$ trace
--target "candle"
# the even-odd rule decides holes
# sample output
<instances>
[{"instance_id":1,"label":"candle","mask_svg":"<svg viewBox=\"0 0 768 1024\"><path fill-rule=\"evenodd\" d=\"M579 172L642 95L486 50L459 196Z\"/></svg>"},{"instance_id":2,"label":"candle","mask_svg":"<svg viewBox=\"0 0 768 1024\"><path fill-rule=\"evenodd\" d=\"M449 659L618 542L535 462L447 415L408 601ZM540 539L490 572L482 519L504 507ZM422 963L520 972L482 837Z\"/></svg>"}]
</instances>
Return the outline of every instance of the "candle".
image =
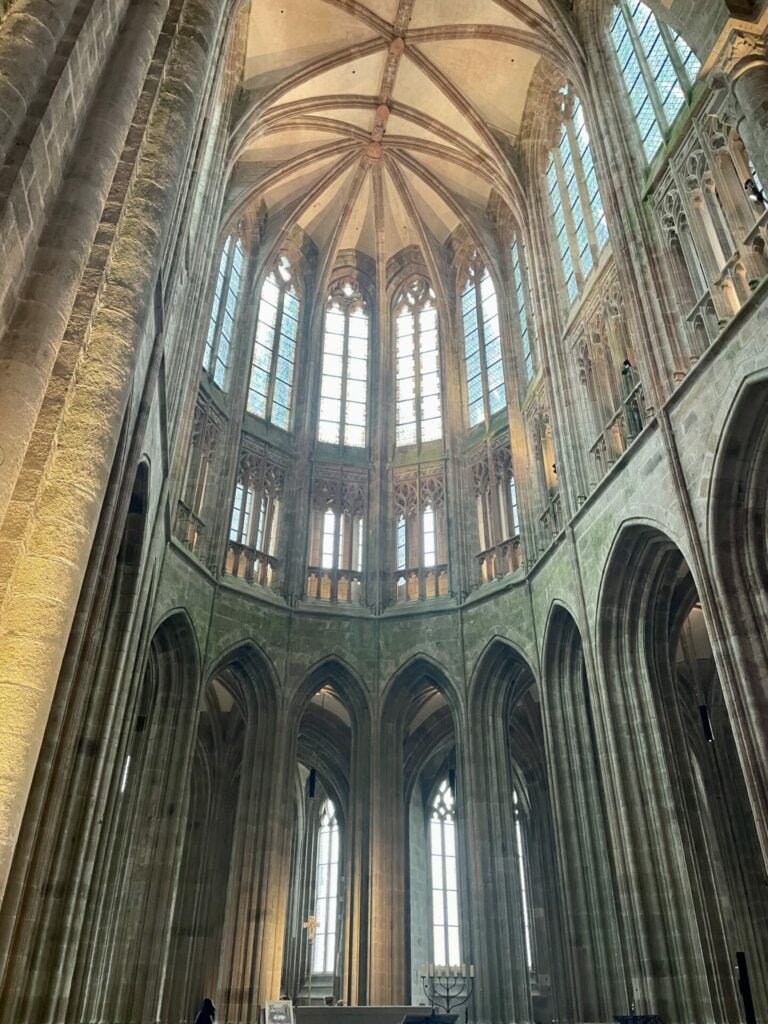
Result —
<instances>
[{"instance_id":1,"label":"candle","mask_svg":"<svg viewBox=\"0 0 768 1024\"><path fill-rule=\"evenodd\" d=\"M431 962L428 966L428 971L429 977L433 977L434 975L434 966Z\"/></svg>"},{"instance_id":2,"label":"candle","mask_svg":"<svg viewBox=\"0 0 768 1024\"><path fill-rule=\"evenodd\" d=\"M423 962L420 966L420 977L425 977L427 973L427 969L425 964Z\"/></svg>"},{"instance_id":3,"label":"candle","mask_svg":"<svg viewBox=\"0 0 768 1024\"><path fill-rule=\"evenodd\" d=\"M474 978L475 974L475 971L474 964L470 964L469 967L469 974L470 978Z\"/></svg>"},{"instance_id":4,"label":"candle","mask_svg":"<svg viewBox=\"0 0 768 1024\"><path fill-rule=\"evenodd\" d=\"M466 977L466 964L462 962L461 967L461 975L462 977Z\"/></svg>"}]
</instances>

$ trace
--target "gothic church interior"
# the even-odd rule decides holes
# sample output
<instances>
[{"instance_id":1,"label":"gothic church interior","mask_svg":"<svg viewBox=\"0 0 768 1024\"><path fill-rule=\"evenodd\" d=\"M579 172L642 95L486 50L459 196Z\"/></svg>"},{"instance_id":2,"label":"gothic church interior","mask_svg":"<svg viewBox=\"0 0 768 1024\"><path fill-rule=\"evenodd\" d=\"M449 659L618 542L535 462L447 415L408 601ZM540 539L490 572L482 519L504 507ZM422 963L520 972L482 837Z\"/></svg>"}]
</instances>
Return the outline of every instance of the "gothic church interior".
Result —
<instances>
[{"instance_id":1,"label":"gothic church interior","mask_svg":"<svg viewBox=\"0 0 768 1024\"><path fill-rule=\"evenodd\" d=\"M191 1024L204 996L214 1000L218 1022L255 1024L267 1002L287 994L301 1018L330 1003L326 1024L352 1023L357 1008L437 1007L450 975L466 1021L482 1024L606 1024L621 1014L673 1024L768 1024L768 42L765 0L0 0L0 1024Z\"/></svg>"}]
</instances>

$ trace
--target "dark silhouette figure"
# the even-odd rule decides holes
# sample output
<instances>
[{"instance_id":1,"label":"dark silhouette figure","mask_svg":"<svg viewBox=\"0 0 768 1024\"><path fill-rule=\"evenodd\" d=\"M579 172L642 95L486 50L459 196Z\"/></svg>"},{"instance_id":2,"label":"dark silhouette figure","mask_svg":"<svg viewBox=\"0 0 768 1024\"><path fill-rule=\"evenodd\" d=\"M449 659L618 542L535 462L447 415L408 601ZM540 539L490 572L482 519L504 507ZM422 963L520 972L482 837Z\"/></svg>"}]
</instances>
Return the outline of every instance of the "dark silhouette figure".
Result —
<instances>
[{"instance_id":1,"label":"dark silhouette figure","mask_svg":"<svg viewBox=\"0 0 768 1024\"><path fill-rule=\"evenodd\" d=\"M214 1024L215 1018L215 1008L212 1002L209 998L205 998L202 1004L199 1012L195 1020L195 1024Z\"/></svg>"}]
</instances>

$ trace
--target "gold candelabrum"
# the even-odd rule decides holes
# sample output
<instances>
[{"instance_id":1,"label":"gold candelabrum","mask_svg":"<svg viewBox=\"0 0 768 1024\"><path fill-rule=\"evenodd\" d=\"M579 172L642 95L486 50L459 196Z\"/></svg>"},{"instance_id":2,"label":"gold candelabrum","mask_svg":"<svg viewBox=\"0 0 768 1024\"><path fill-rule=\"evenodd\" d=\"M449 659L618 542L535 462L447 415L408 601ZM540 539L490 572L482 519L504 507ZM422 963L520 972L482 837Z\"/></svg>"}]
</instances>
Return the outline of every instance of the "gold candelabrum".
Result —
<instances>
[{"instance_id":1,"label":"gold candelabrum","mask_svg":"<svg viewBox=\"0 0 768 1024\"><path fill-rule=\"evenodd\" d=\"M434 1013L438 1007L448 1014L469 1001L474 988L475 964L441 965L423 963L420 968L420 975L425 994Z\"/></svg>"}]
</instances>

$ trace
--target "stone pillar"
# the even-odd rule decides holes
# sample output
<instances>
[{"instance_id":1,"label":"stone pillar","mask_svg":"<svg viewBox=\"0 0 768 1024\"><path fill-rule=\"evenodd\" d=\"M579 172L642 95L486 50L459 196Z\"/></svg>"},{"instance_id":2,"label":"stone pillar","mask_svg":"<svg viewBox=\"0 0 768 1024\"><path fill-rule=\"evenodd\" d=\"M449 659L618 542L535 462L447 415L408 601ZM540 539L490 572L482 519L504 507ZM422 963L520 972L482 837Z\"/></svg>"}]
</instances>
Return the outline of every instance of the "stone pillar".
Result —
<instances>
[{"instance_id":1,"label":"stone pillar","mask_svg":"<svg viewBox=\"0 0 768 1024\"><path fill-rule=\"evenodd\" d=\"M764 187L768 184L768 46L765 37L734 30L729 35L724 46L715 60L713 71L716 84L725 81L731 89L742 115L738 125L738 130L745 144L749 156Z\"/></svg>"},{"instance_id":2,"label":"stone pillar","mask_svg":"<svg viewBox=\"0 0 768 1024\"><path fill-rule=\"evenodd\" d=\"M370 824L371 844L370 867L370 912L368 984L368 1001L370 1005L401 1005L405 995L405 857L404 840L406 829L403 787L402 730L395 721L379 716L374 725L371 747L371 775L372 779Z\"/></svg>"},{"instance_id":3,"label":"stone pillar","mask_svg":"<svg viewBox=\"0 0 768 1024\"><path fill-rule=\"evenodd\" d=\"M51 238L52 249L46 256L9 342L7 372L0 373L0 406L11 417L8 436L10 459L1 500L4 508L11 479L25 485L3 526L0 670L4 710L0 731L0 889L4 887L102 502L130 391L137 352L148 332L156 277L176 203L178 183L187 160L204 83L214 60L224 14L233 4L186 0L178 29L163 40L146 123L137 124L141 140L125 173L127 196L119 211L120 229L96 275L102 288L84 323L70 325L74 335L58 365L59 383L53 382L45 403L46 417L37 418L73 302L81 281L83 250L87 258L103 207L153 52L167 5L146 0L134 10L138 23L120 37L119 60L99 97L77 165L81 175L58 210L63 236ZM57 273L65 283L51 303L43 287ZM35 450L24 453L34 428Z\"/></svg>"},{"instance_id":4,"label":"stone pillar","mask_svg":"<svg viewBox=\"0 0 768 1024\"><path fill-rule=\"evenodd\" d=\"M503 713L484 713L479 707L471 717L469 737L462 760L465 769L459 775L461 806L464 810L463 850L466 854L466 876L471 899L468 915L470 949L462 954L465 961L476 961L476 981L471 1012L475 1022L528 1021L533 1019L526 959L522 901L519 880L512 795L514 786L509 770L508 719Z\"/></svg>"}]
</instances>

